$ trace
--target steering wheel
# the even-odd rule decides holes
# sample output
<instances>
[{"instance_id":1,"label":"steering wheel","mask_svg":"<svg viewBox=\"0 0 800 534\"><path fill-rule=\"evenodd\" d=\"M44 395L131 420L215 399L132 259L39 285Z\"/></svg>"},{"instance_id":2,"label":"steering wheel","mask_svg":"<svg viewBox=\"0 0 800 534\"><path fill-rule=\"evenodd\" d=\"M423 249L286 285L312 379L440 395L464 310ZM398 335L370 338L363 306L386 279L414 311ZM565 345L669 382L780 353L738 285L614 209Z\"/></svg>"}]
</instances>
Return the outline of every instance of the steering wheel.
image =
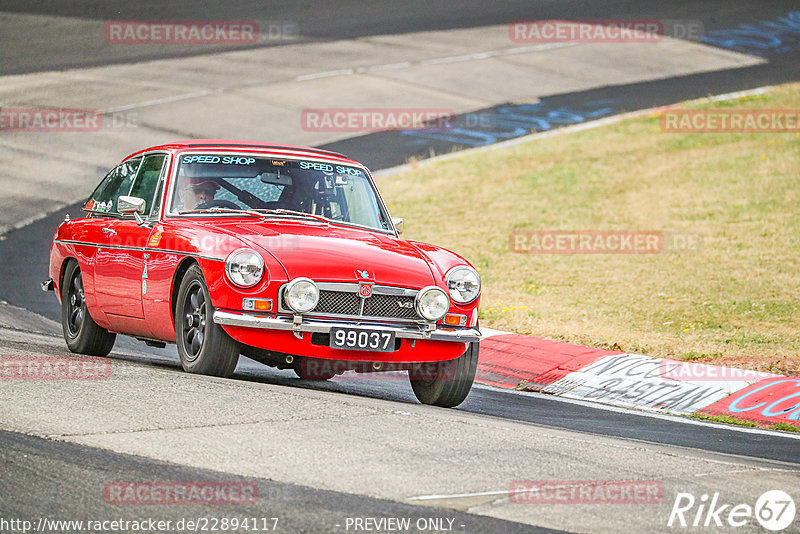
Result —
<instances>
[{"instance_id":1,"label":"steering wheel","mask_svg":"<svg viewBox=\"0 0 800 534\"><path fill-rule=\"evenodd\" d=\"M196 209L206 209L214 207L233 209L239 210L242 209L241 207L231 201L227 200L219 199L213 199L206 202L199 204Z\"/></svg>"}]
</instances>

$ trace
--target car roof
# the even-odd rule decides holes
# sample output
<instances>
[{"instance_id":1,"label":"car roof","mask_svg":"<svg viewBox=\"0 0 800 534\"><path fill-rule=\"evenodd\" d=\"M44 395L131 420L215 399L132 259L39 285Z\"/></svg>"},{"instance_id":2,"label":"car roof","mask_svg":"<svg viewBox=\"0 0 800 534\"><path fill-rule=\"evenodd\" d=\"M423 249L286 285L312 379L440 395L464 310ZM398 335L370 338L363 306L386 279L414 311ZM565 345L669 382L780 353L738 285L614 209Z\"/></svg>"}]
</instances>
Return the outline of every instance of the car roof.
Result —
<instances>
[{"instance_id":1,"label":"car roof","mask_svg":"<svg viewBox=\"0 0 800 534\"><path fill-rule=\"evenodd\" d=\"M168 143L152 147L132 153L125 160L142 153L157 150L172 150L179 151L190 150L194 151L201 150L213 151L238 149L275 154L282 154L294 156L320 157L345 163L361 165L360 163L340 153L316 148L281 144L247 141L211 139L195 139Z\"/></svg>"}]
</instances>

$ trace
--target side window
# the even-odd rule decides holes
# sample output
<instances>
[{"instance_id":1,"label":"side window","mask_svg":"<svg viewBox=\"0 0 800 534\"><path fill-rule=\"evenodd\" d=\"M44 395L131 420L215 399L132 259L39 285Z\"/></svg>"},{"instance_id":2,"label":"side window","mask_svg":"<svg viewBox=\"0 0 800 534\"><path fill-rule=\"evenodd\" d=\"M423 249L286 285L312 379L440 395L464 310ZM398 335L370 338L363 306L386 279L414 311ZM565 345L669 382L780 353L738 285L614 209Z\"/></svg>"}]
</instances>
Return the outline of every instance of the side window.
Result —
<instances>
[{"instance_id":1,"label":"side window","mask_svg":"<svg viewBox=\"0 0 800 534\"><path fill-rule=\"evenodd\" d=\"M107 174L92 194L85 205L85 209L89 211L103 213L112 213L116 214L118 197L129 193L137 171L142 160L141 158L135 158L119 165Z\"/></svg>"},{"instance_id":2,"label":"side window","mask_svg":"<svg viewBox=\"0 0 800 534\"><path fill-rule=\"evenodd\" d=\"M144 214L149 214L153 206L153 202L164 162L167 157L163 154L149 155L144 158L132 187L129 195L144 199L146 203Z\"/></svg>"},{"instance_id":3,"label":"side window","mask_svg":"<svg viewBox=\"0 0 800 534\"><path fill-rule=\"evenodd\" d=\"M150 219L158 219L160 215L163 197L163 190L165 182L164 176L159 180L154 199L152 208L150 212Z\"/></svg>"}]
</instances>

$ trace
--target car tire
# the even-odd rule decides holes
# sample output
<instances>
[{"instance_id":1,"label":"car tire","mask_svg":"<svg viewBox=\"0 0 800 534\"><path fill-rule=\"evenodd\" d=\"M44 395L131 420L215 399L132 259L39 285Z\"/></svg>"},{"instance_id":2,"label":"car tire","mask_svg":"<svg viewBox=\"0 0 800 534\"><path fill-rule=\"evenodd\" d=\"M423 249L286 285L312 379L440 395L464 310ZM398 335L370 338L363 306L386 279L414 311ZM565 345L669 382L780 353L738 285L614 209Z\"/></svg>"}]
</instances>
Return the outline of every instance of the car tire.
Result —
<instances>
[{"instance_id":1,"label":"car tire","mask_svg":"<svg viewBox=\"0 0 800 534\"><path fill-rule=\"evenodd\" d=\"M449 408L457 406L465 400L472 386L476 374L479 352L479 342L472 342L462 356L450 361L435 363L436 371L432 373L423 371L409 370L409 376L410 382L415 395L421 403L436 406Z\"/></svg>"},{"instance_id":2,"label":"car tire","mask_svg":"<svg viewBox=\"0 0 800 534\"><path fill-rule=\"evenodd\" d=\"M223 377L228 377L232 375L239 359L240 347L220 326L213 321L213 308L201 269L195 264L188 269L181 281L177 295L175 310L176 341L182 366L186 372Z\"/></svg>"},{"instance_id":3,"label":"car tire","mask_svg":"<svg viewBox=\"0 0 800 534\"><path fill-rule=\"evenodd\" d=\"M99 326L93 319L88 310L85 299L81 270L77 261L71 260L67 266L61 286L62 321L62 331L69 350L74 353L97 356L105 356L110 353L115 343L116 335Z\"/></svg>"}]
</instances>

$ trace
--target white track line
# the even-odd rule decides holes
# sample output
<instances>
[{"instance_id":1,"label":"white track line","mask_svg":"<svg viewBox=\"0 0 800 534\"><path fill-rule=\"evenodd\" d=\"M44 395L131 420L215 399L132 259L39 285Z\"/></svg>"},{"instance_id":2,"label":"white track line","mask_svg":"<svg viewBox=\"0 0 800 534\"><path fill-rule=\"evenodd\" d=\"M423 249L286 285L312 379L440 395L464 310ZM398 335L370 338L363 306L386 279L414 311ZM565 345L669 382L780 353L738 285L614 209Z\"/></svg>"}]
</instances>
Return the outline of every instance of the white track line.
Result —
<instances>
[{"instance_id":1,"label":"white track line","mask_svg":"<svg viewBox=\"0 0 800 534\"><path fill-rule=\"evenodd\" d=\"M535 392L523 391L500 388L479 383L475 383L473 387L495 391L502 391L508 394L516 395L531 396L538 398L554 400L576 405L629 415L636 415L698 426L710 427L749 434L776 436L791 439L800 440L800 433L784 432L755 427L748 427L695 419L689 415L685 416L674 415L652 412L645 410L627 408L601 403L563 397L562 396Z\"/></svg>"},{"instance_id":2,"label":"white track line","mask_svg":"<svg viewBox=\"0 0 800 534\"><path fill-rule=\"evenodd\" d=\"M435 65L482 60L492 58L574 46L581 43L548 43L530 46L502 49L452 56L448 56L423 60L415 62L404 62L345 69L340 69L297 76L293 80L300 82L330 77L343 76L365 73L412 68L419 65Z\"/></svg>"},{"instance_id":3,"label":"white track line","mask_svg":"<svg viewBox=\"0 0 800 534\"><path fill-rule=\"evenodd\" d=\"M426 495L407 498L408 501L418 501L435 500L457 498L464 498L480 496L507 495L511 493L526 492L529 490L516 490L512 492L508 490L467 493L444 495Z\"/></svg>"},{"instance_id":4,"label":"white track line","mask_svg":"<svg viewBox=\"0 0 800 534\"><path fill-rule=\"evenodd\" d=\"M544 44L487 51L455 56L449 56L424 60L416 62L409 61L360 67L318 72L294 77L294 81L300 82L347 75L405 69L411 68L417 65L432 65L470 61L513 55L573 46L580 43L547 43ZM102 114L108 114L131 110L196 98L201 98L212 94L224 92L220 89L213 90L210 89L152 100L101 110Z\"/></svg>"},{"instance_id":5,"label":"white track line","mask_svg":"<svg viewBox=\"0 0 800 534\"><path fill-rule=\"evenodd\" d=\"M105 114L109 114L158 105L207 96L217 93L222 93L221 89L216 90L205 90L196 92L177 95L125 105L101 110L101 113Z\"/></svg>"}]
</instances>

